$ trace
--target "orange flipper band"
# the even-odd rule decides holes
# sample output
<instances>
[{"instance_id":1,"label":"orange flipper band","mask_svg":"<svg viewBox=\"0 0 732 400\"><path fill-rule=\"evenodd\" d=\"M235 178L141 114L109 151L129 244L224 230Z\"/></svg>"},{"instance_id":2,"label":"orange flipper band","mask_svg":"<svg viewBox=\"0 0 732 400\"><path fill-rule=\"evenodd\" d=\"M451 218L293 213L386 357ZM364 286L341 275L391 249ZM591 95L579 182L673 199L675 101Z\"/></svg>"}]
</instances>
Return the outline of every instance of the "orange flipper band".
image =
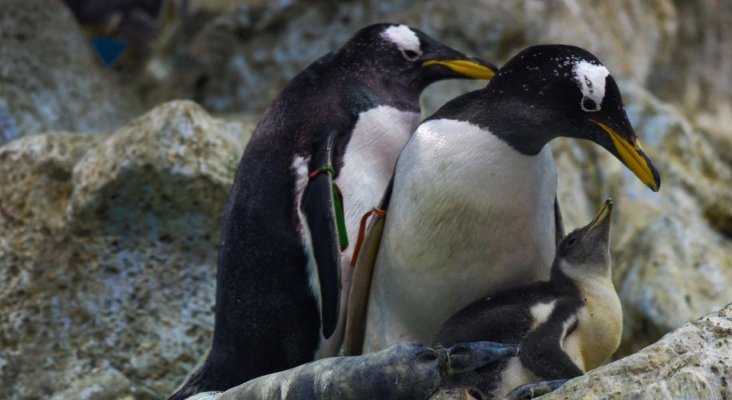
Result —
<instances>
[{"instance_id":1,"label":"orange flipper band","mask_svg":"<svg viewBox=\"0 0 732 400\"><path fill-rule=\"evenodd\" d=\"M365 234L366 224L367 221L370 216L375 215L381 218L385 217L386 211L379 208L375 207L364 214L361 219L356 243L351 259L350 266L355 267L359 253L363 244Z\"/></svg>"}]
</instances>

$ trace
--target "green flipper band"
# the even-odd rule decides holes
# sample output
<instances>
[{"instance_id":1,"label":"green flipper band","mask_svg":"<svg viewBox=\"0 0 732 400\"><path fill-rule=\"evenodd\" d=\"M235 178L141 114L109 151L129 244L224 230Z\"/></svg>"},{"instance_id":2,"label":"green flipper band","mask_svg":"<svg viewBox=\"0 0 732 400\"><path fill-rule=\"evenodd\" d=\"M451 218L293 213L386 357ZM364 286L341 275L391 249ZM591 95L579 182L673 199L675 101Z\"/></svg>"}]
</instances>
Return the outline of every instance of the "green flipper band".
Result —
<instances>
[{"instance_id":1,"label":"green flipper band","mask_svg":"<svg viewBox=\"0 0 732 400\"><path fill-rule=\"evenodd\" d=\"M333 201L337 228L341 250L346 249L349 245L348 235L347 233L343 208L343 203L341 191L335 182L333 181L332 185L333 191ZM308 175L311 179L323 172L330 173L331 177L335 175L335 170L331 164L326 164Z\"/></svg>"},{"instance_id":2,"label":"green flipper band","mask_svg":"<svg viewBox=\"0 0 732 400\"><path fill-rule=\"evenodd\" d=\"M334 208L336 216L336 223L339 239L341 250L346 249L349 245L349 241L347 232L345 222L343 207L342 195L340 189L334 181L333 183L333 200Z\"/></svg>"}]
</instances>

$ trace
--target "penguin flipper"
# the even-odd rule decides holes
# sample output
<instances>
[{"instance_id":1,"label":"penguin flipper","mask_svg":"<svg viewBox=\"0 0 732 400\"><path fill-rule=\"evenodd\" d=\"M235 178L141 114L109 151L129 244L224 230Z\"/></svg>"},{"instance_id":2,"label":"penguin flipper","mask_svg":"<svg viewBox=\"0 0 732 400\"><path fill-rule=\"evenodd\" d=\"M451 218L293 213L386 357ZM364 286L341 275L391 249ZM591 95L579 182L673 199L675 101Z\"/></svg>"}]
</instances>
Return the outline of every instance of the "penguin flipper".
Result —
<instances>
[{"instance_id":1,"label":"penguin flipper","mask_svg":"<svg viewBox=\"0 0 732 400\"><path fill-rule=\"evenodd\" d=\"M527 336L523 343L519 356L522 364L538 377L549 380L567 379L582 375L584 373L572 360L562 347L565 338L577 327L577 312L579 305L575 299L564 298L557 301L555 308L547 321L541 324ZM566 329L567 324L570 328Z\"/></svg>"},{"instance_id":2,"label":"penguin flipper","mask_svg":"<svg viewBox=\"0 0 732 400\"><path fill-rule=\"evenodd\" d=\"M559 205L557 196L555 195L554 209L555 225L555 235L556 245L558 246L561 241L565 236L565 232L563 224L563 219L561 214L561 210Z\"/></svg>"},{"instance_id":3,"label":"penguin flipper","mask_svg":"<svg viewBox=\"0 0 732 400\"><path fill-rule=\"evenodd\" d=\"M319 294L319 302L323 335L327 340L334 332L337 324L339 312L339 299L341 287L340 272L340 248L336 217L334 194L339 195L336 191L333 181L331 160L332 142L332 137L326 146L316 151L311 158L310 165L311 175L307 186L304 191L300 206L306 220L304 226L308 233L311 259L308 268L310 276L310 284Z\"/></svg>"},{"instance_id":4,"label":"penguin flipper","mask_svg":"<svg viewBox=\"0 0 732 400\"><path fill-rule=\"evenodd\" d=\"M353 255L358 257L353 276L349 294L346 323L346 329L344 341L344 355L362 355L365 333L367 309L373 272L383 233L386 215L382 213L375 213L369 224L363 239L363 243L359 253ZM393 182L392 176L378 209L384 212L387 210L392 192Z\"/></svg>"}]
</instances>

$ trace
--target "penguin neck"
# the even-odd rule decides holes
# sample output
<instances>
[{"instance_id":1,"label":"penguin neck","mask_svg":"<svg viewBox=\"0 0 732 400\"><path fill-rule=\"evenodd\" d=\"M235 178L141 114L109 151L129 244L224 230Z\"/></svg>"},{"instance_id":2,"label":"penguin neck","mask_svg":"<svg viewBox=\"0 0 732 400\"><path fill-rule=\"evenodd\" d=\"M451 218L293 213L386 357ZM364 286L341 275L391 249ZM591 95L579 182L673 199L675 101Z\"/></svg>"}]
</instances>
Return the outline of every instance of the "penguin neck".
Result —
<instances>
[{"instance_id":1,"label":"penguin neck","mask_svg":"<svg viewBox=\"0 0 732 400\"><path fill-rule=\"evenodd\" d=\"M546 144L559 135L551 129L546 122L551 120L546 111L537 106L527 104L505 96L502 92L495 92L488 87L466 95L466 105L456 104L467 112L465 119L487 130L505 142L514 149L524 155L538 155Z\"/></svg>"},{"instance_id":2,"label":"penguin neck","mask_svg":"<svg viewBox=\"0 0 732 400\"><path fill-rule=\"evenodd\" d=\"M612 278L610 268L600 264L594 265L582 265L582 268L573 267L561 258L556 258L553 263L550 275L550 282L558 287L567 288L573 291L585 292L598 285L604 285L608 284L612 287Z\"/></svg>"},{"instance_id":3,"label":"penguin neck","mask_svg":"<svg viewBox=\"0 0 732 400\"><path fill-rule=\"evenodd\" d=\"M379 105L386 105L402 111L420 112L419 98L423 88L417 82L408 80L398 75L393 78L375 63L367 61L357 62L351 61L335 62L337 70L333 75L340 77L336 84L347 89L348 102L353 102L352 97L356 97L357 102L367 104L367 107L359 107L358 112L362 112Z\"/></svg>"},{"instance_id":4,"label":"penguin neck","mask_svg":"<svg viewBox=\"0 0 732 400\"><path fill-rule=\"evenodd\" d=\"M552 266L550 274L550 282L554 287L558 288L562 291L566 292L577 293L579 292L579 288L576 282L572 278L565 274L560 267L560 263L558 259L555 259Z\"/></svg>"}]
</instances>

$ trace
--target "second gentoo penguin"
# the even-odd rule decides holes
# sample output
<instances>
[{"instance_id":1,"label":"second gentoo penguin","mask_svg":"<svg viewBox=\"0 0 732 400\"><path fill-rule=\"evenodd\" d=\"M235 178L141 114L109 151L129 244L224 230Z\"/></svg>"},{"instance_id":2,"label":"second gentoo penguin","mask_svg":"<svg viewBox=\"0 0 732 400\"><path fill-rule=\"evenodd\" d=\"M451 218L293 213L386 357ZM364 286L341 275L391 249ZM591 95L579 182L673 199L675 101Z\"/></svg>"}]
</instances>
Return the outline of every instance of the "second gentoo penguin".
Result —
<instances>
[{"instance_id":1,"label":"second gentoo penguin","mask_svg":"<svg viewBox=\"0 0 732 400\"><path fill-rule=\"evenodd\" d=\"M660 186L659 174L642 148L626 114L618 86L608 71L594 55L577 47L565 45L541 45L528 48L512 58L483 89L463 95L449 102L420 125L400 155L396 167L383 232L374 267L366 320L364 351L371 352L401 341L427 342L434 335L441 322L474 300L511 286L548 278L556 247L557 226L555 166L548 143L558 136L591 140L613 154L655 192Z\"/></svg>"},{"instance_id":2,"label":"second gentoo penguin","mask_svg":"<svg viewBox=\"0 0 732 400\"><path fill-rule=\"evenodd\" d=\"M405 25L379 24L363 28L338 50L319 59L291 80L264 113L241 159L225 213L218 259L215 323L212 346L204 363L171 399L180 399L203 391L221 391L262 375L300 365L320 356L334 355L339 347L344 305L340 301L340 291L348 288L348 275L341 281L341 264L348 270L351 248L347 238L355 236L360 216L379 200L391 176L396 158L419 122L419 97L424 87L439 80L455 78L492 78L496 67L456 51Z\"/></svg>"},{"instance_id":3,"label":"second gentoo penguin","mask_svg":"<svg viewBox=\"0 0 732 400\"><path fill-rule=\"evenodd\" d=\"M601 365L618 349L622 334L622 313L620 301L611 279L611 264L609 250L609 237L612 202L608 199L599 213L590 224L567 235L558 246L557 253L552 266L550 279L507 289L487 298L476 301L449 318L441 327L435 338L435 342L445 346L468 341L489 341L501 343L521 343L521 351L519 355L455 378L447 386L478 388L485 399L501 399L518 386L539 381L559 381L573 378Z\"/></svg>"}]
</instances>

